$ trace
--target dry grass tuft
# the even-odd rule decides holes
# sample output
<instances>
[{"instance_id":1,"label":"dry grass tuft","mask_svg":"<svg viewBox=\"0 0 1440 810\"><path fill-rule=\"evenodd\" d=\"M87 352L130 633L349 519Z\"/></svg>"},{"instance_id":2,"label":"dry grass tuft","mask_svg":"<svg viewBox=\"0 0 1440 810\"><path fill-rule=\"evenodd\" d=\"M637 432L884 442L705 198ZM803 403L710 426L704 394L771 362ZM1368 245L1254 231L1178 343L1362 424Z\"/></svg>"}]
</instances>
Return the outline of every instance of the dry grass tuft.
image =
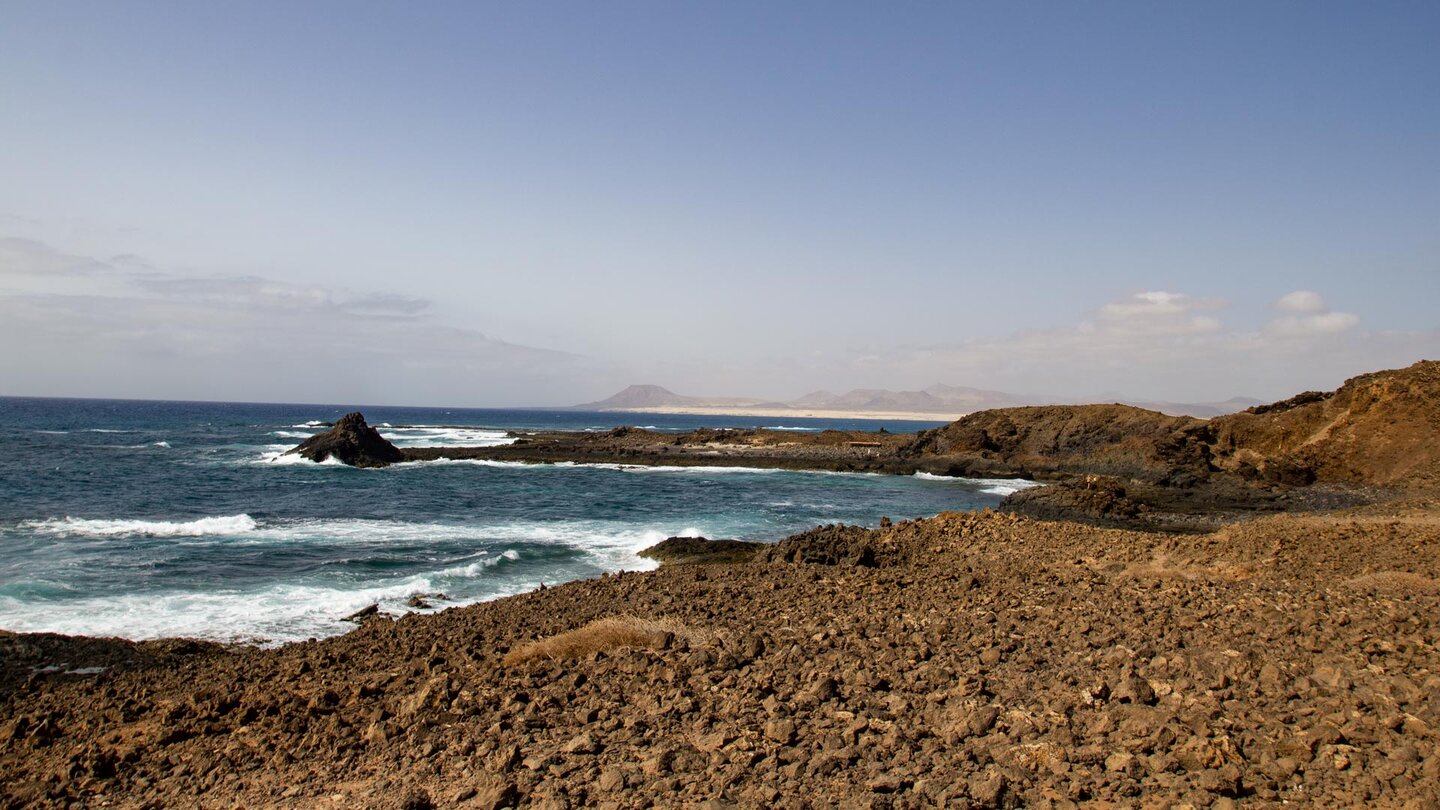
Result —
<instances>
[{"instance_id":1,"label":"dry grass tuft","mask_svg":"<svg viewBox=\"0 0 1440 810\"><path fill-rule=\"evenodd\" d=\"M1440 590L1440 581L1420 574L1393 570L1364 574L1344 581L1343 585L1354 589L1402 595L1435 593Z\"/></svg>"},{"instance_id":2,"label":"dry grass tuft","mask_svg":"<svg viewBox=\"0 0 1440 810\"><path fill-rule=\"evenodd\" d=\"M580 628L521 645L509 651L503 658L504 665L509 666L539 659L557 660L579 658L598 652L630 647L658 649L664 647L670 640L684 638L692 640L692 635L684 625L674 620L651 620L628 615L601 618Z\"/></svg>"}]
</instances>

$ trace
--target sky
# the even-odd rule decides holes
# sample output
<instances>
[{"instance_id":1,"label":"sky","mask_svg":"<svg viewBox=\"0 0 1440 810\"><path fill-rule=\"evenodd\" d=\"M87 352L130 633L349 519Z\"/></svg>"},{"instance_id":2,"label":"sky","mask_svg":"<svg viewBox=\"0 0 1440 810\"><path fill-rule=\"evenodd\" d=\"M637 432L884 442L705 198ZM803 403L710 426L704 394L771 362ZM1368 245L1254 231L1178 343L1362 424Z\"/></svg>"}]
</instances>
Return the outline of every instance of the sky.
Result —
<instances>
[{"instance_id":1,"label":"sky","mask_svg":"<svg viewBox=\"0 0 1440 810\"><path fill-rule=\"evenodd\" d=\"M1109 395L1191 402L1334 388L1349 375L1440 356L1440 40L1440 5L1433 2L994 3L690 2L0 2L0 394L466 406L560 405L599 399L630 383L658 384L686 394L791 399L815 389L916 389L939 383L1081 398Z\"/></svg>"}]
</instances>

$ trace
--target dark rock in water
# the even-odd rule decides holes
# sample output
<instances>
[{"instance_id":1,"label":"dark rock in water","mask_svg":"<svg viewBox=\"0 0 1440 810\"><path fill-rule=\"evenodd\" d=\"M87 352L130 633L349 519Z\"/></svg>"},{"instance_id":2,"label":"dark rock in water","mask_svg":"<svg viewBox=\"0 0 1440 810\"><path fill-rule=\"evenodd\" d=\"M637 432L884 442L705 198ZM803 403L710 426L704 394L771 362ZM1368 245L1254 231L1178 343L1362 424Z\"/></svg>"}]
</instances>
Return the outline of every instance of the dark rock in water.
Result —
<instances>
[{"instance_id":1,"label":"dark rock in water","mask_svg":"<svg viewBox=\"0 0 1440 810\"><path fill-rule=\"evenodd\" d=\"M448 597L445 593L420 593L410 596L406 603L410 607L424 610L433 608L434 606L430 600L447 601Z\"/></svg>"},{"instance_id":2,"label":"dark rock in water","mask_svg":"<svg viewBox=\"0 0 1440 810\"><path fill-rule=\"evenodd\" d=\"M343 618L343 620L358 623L362 623L379 615L379 609L378 604L373 604Z\"/></svg>"},{"instance_id":3,"label":"dark rock in water","mask_svg":"<svg viewBox=\"0 0 1440 810\"><path fill-rule=\"evenodd\" d=\"M359 467L382 467L404 460L404 453L367 424L363 415L358 412L352 412L341 418L330 430L311 437L286 454L295 453L315 462L322 462L333 456L347 465Z\"/></svg>"},{"instance_id":4,"label":"dark rock in water","mask_svg":"<svg viewBox=\"0 0 1440 810\"><path fill-rule=\"evenodd\" d=\"M702 537L671 537L639 552L639 556L656 560L664 564L721 563L747 562L765 543L725 539L712 541Z\"/></svg>"}]
</instances>

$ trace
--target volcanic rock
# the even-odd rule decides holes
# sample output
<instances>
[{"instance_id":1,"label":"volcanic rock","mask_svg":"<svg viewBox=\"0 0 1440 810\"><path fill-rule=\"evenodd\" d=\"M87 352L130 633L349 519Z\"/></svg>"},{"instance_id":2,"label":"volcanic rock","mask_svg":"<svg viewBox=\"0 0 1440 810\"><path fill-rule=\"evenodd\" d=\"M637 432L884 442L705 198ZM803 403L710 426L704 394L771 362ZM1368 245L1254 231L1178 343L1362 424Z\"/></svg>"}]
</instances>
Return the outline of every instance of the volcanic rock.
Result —
<instances>
[{"instance_id":1,"label":"volcanic rock","mask_svg":"<svg viewBox=\"0 0 1440 810\"><path fill-rule=\"evenodd\" d=\"M1126 405L1087 405L1010 408L974 413L948 425L919 433L898 455L915 461L921 469L940 474L978 477L1092 474L1158 482L1183 474L1202 479L1209 471L1204 421L1189 417L1175 417Z\"/></svg>"},{"instance_id":2,"label":"volcanic rock","mask_svg":"<svg viewBox=\"0 0 1440 810\"><path fill-rule=\"evenodd\" d=\"M671 537L638 552L638 556L655 560L665 564L705 564L745 562L757 551L767 545L763 543L728 539L710 540L703 537Z\"/></svg>"},{"instance_id":3,"label":"volcanic rock","mask_svg":"<svg viewBox=\"0 0 1440 810\"><path fill-rule=\"evenodd\" d=\"M378 431L368 425L360 412L353 412L344 416L329 430L311 437L285 454L298 454L312 461L321 462L333 457L350 466L363 467L383 467L406 459L401 450L380 435Z\"/></svg>"},{"instance_id":4,"label":"volcanic rock","mask_svg":"<svg viewBox=\"0 0 1440 810\"><path fill-rule=\"evenodd\" d=\"M765 549L758 557L768 562L786 562L825 565L844 565L866 567L875 567L892 562L886 550L875 545L872 533L858 526L830 525L820 527L788 537Z\"/></svg>"},{"instance_id":5,"label":"volcanic rock","mask_svg":"<svg viewBox=\"0 0 1440 810\"><path fill-rule=\"evenodd\" d=\"M1332 393L1307 392L1275 404L1212 420L1214 460L1219 469L1281 483L1304 485L1314 481L1413 488L1440 481L1440 375L1440 361L1421 361L1403 369L1387 370L1353 377Z\"/></svg>"}]
</instances>

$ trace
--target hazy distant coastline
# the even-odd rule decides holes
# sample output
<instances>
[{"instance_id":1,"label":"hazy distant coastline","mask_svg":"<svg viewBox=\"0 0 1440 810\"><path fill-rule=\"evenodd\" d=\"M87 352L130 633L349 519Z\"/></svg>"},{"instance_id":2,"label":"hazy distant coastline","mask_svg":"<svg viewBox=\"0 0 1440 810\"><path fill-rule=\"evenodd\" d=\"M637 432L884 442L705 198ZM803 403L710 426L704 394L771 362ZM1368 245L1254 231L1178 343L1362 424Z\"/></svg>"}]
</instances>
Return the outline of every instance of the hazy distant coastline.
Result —
<instances>
[{"instance_id":1,"label":"hazy distant coastline","mask_svg":"<svg viewBox=\"0 0 1440 810\"><path fill-rule=\"evenodd\" d=\"M595 408L594 410L610 413L638 413L758 417L836 419L858 419L947 422L956 420L968 414L963 412L904 411L894 410L855 410L757 406L753 407L716 405L679 405L629 408Z\"/></svg>"},{"instance_id":2,"label":"hazy distant coastline","mask_svg":"<svg viewBox=\"0 0 1440 810\"><path fill-rule=\"evenodd\" d=\"M978 411L1027 406L1070 404L1126 404L1172 415L1208 418L1233 413L1263 403L1255 398L1235 397L1221 402L1181 403L1133 399L1118 395L1085 400L1044 395L1016 394L998 391L940 384L918 391L893 391L882 389L856 389L840 394L820 390L788 402L740 397L700 397L680 395L658 385L632 385L606 399L574 406L578 410L615 412L761 417L857 418L932 421L952 421Z\"/></svg>"}]
</instances>

